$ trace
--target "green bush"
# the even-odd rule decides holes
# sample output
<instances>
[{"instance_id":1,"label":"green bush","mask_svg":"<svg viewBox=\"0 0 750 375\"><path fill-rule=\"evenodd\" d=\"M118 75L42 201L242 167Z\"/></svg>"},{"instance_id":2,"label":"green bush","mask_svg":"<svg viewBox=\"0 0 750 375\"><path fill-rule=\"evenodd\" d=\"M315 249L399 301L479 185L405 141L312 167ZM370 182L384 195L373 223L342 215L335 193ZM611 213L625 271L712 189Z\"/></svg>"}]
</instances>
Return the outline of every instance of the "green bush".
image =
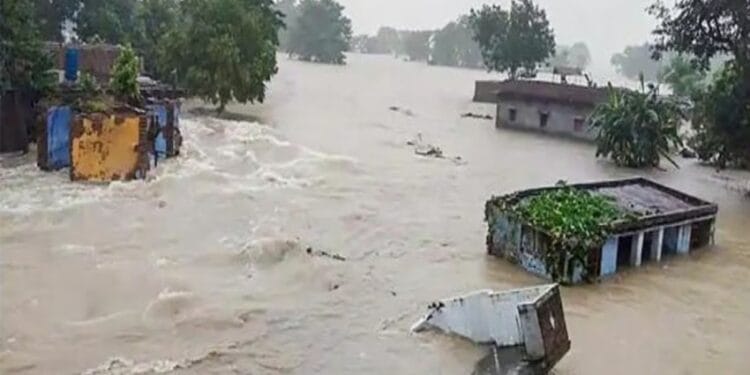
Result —
<instances>
[{"instance_id":1,"label":"green bush","mask_svg":"<svg viewBox=\"0 0 750 375\"><path fill-rule=\"evenodd\" d=\"M140 105L142 101L138 79L140 75L140 66L139 61L132 47L128 45L122 49L112 69L112 76L110 84L110 88L116 99L136 106Z\"/></svg>"}]
</instances>

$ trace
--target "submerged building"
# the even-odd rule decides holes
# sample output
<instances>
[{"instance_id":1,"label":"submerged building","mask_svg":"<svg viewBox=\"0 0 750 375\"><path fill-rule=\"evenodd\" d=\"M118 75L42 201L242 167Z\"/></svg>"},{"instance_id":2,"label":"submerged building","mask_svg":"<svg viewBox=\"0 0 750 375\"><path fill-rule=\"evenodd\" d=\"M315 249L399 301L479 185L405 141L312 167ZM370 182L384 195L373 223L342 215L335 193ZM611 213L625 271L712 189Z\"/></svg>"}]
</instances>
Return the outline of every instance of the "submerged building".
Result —
<instances>
[{"instance_id":1,"label":"submerged building","mask_svg":"<svg viewBox=\"0 0 750 375\"><path fill-rule=\"evenodd\" d=\"M536 131L590 141L595 139L596 135L587 124L587 119L597 105L607 100L608 94L606 88L600 88L569 84L541 81L519 80L507 80L495 85L495 100L497 104L496 127Z\"/></svg>"},{"instance_id":2,"label":"submerged building","mask_svg":"<svg viewBox=\"0 0 750 375\"><path fill-rule=\"evenodd\" d=\"M564 271L559 281L573 283L606 278L627 267L637 267L650 262L659 262L666 256L683 255L712 243L718 206L700 199L643 178L572 185L566 187L583 190L593 195L605 197L629 218L607 224L608 236L602 245L587 250L583 263L570 257L562 257L560 266ZM500 197L496 197L487 202L486 217L488 224L487 248L490 254L505 258L531 272L546 278L552 278L549 265L550 254L561 250L554 247L551 235L507 210L507 202L518 204L546 192L565 187L554 187L527 190Z\"/></svg>"}]
</instances>

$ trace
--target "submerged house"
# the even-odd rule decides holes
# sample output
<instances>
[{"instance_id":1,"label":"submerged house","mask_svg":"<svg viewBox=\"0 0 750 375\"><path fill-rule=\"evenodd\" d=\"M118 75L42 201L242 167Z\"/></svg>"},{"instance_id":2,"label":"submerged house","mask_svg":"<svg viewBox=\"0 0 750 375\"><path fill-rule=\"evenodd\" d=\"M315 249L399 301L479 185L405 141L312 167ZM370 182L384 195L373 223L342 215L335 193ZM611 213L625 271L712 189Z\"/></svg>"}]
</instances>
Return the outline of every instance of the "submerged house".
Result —
<instances>
[{"instance_id":1,"label":"submerged house","mask_svg":"<svg viewBox=\"0 0 750 375\"><path fill-rule=\"evenodd\" d=\"M597 105L607 100L608 94L606 88L600 88L569 84L543 81L519 80L509 80L498 83L495 87L495 100L497 104L496 127L529 130L565 136L588 141L594 140L596 135L587 124L587 119Z\"/></svg>"},{"instance_id":2,"label":"submerged house","mask_svg":"<svg viewBox=\"0 0 750 375\"><path fill-rule=\"evenodd\" d=\"M493 198L487 202L485 215L488 226L487 246L489 254L503 257L537 275L568 283L578 283L606 278L627 267L637 267L649 262L659 262L666 256L686 254L694 250L708 245L713 241L714 227L718 209L716 205L643 178L631 179L533 189ZM530 215L523 209L536 199L555 197L554 193L579 195L587 199L591 198L611 211L608 221L602 219L591 228L574 228L578 234L589 234L592 240L565 235L556 228L544 227L545 215L565 212L570 208L560 207ZM607 216L596 211L591 217L598 220ZM580 216L581 207L570 210ZM562 222L576 222L569 217ZM585 226L586 222L571 224Z\"/></svg>"}]
</instances>

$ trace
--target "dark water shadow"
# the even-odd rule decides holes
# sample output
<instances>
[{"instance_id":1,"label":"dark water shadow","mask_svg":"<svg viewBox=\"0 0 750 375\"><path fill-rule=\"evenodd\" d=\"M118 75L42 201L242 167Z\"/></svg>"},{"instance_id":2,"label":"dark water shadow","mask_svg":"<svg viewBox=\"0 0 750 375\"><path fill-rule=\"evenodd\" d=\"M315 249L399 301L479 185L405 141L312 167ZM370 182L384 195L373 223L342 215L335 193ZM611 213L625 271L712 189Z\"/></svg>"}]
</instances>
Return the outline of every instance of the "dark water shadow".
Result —
<instances>
[{"instance_id":1,"label":"dark water shadow","mask_svg":"<svg viewBox=\"0 0 750 375\"><path fill-rule=\"evenodd\" d=\"M218 113L215 108L201 107L196 107L190 108L187 112L193 115L198 116L211 117L224 120L235 121L250 122L265 123L265 119L253 114L228 111L225 110L224 112Z\"/></svg>"},{"instance_id":2,"label":"dark water shadow","mask_svg":"<svg viewBox=\"0 0 750 375\"><path fill-rule=\"evenodd\" d=\"M523 346L515 346L517 347L504 348L492 347L488 350L488 354L475 365L472 375L542 375L549 374L550 370L541 362L529 362L525 360L525 352Z\"/></svg>"}]
</instances>

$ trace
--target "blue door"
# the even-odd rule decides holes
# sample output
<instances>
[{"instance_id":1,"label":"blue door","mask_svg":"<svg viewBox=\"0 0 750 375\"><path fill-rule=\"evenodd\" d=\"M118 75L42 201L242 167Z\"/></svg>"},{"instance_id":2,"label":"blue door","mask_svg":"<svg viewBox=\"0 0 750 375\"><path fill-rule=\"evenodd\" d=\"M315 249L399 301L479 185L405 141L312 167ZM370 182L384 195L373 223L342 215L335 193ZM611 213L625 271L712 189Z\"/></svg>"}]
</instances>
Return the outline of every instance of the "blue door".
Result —
<instances>
[{"instance_id":1,"label":"blue door","mask_svg":"<svg viewBox=\"0 0 750 375\"><path fill-rule=\"evenodd\" d=\"M67 106L52 107L48 112L47 121L47 168L54 170L61 169L70 166L70 150L69 148L71 123L73 119L73 115L71 107Z\"/></svg>"}]
</instances>

